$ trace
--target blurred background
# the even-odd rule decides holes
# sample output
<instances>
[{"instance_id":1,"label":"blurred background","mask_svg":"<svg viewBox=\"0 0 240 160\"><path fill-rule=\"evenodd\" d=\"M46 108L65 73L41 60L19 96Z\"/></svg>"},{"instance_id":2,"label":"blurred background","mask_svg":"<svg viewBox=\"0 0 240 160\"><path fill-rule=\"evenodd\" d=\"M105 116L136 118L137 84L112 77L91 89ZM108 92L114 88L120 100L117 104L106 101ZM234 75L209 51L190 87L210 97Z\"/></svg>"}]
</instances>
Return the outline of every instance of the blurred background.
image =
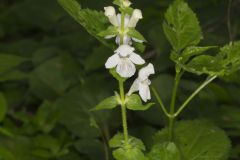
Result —
<instances>
[{"instance_id":1,"label":"blurred background","mask_svg":"<svg viewBox=\"0 0 240 160\"><path fill-rule=\"evenodd\" d=\"M115 80L113 80L104 66L106 60L113 52L90 35L62 9L56 0L0 0L0 160L94 160L111 159L111 152L107 146L107 142L116 132L121 130L120 110L92 112L88 111L104 98L108 97L118 88ZM181 115L181 119L208 119L226 131L232 142L231 160L240 160L240 73L229 76L217 80L200 93ZM169 60L170 46L163 34L162 25L164 13L172 0L142 0L133 2L133 7L142 9L144 18L138 25L138 30L144 35L148 42L143 57L155 65L157 74L152 79L153 84L159 91L165 103L169 104L174 76L174 63ZM196 12L203 30L204 38L200 45L217 45L222 46L230 41L240 40L240 0L188 0L190 7ZM152 135L167 124L159 106L156 105L147 111L143 112L128 112L128 118L130 133L144 141L148 149L152 146ZM185 74L181 83L178 97L178 102L185 100L206 77L189 74ZM112 5L112 0L80 0L82 7L100 10L105 6ZM126 85L131 86L132 80Z\"/></svg>"}]
</instances>

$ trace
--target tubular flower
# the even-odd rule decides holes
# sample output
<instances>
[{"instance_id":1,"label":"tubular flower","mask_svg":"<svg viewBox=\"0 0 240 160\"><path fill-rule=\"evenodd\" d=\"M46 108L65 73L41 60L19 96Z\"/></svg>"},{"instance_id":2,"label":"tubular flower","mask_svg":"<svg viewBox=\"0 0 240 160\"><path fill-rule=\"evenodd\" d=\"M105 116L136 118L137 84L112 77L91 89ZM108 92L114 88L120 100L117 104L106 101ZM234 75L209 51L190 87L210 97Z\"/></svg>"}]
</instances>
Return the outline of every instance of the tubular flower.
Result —
<instances>
[{"instance_id":1,"label":"tubular flower","mask_svg":"<svg viewBox=\"0 0 240 160\"><path fill-rule=\"evenodd\" d=\"M139 73L138 78L135 80L128 93L128 95L130 95L135 92L138 91L139 91L139 94L144 102L146 102L146 101L151 99L151 95L150 91L149 86L151 83L151 82L148 77L153 74L155 73L154 66L150 63L151 64L147 64L149 65L145 67L140 70Z\"/></svg>"},{"instance_id":2,"label":"tubular flower","mask_svg":"<svg viewBox=\"0 0 240 160\"><path fill-rule=\"evenodd\" d=\"M105 62L105 67L108 69L115 68L116 66L116 70L117 72L121 77L128 78L134 75L136 71L135 63L137 65L141 65L145 63L145 60L141 58L138 54L134 53L134 48L128 45L120 45L116 51L115 49L115 53L113 56L109 57L106 63Z\"/></svg>"},{"instance_id":3,"label":"tubular flower","mask_svg":"<svg viewBox=\"0 0 240 160\"><path fill-rule=\"evenodd\" d=\"M124 27L123 44L127 44L131 45L132 44L132 40L139 43L142 43L143 41L138 39L129 37L127 34L128 28L135 28L139 20L143 18L141 10L137 9L134 9L134 10L131 17L130 16L126 14L124 17ZM107 16L111 24L119 28L120 31L121 29L121 14L116 14L114 7L110 6L104 8L105 10L105 16ZM109 35L104 38L109 39L115 37L116 37L116 43L120 45L120 39L121 35L120 34L116 35ZM131 5L131 2L127 1L125 1L126 5Z\"/></svg>"}]
</instances>

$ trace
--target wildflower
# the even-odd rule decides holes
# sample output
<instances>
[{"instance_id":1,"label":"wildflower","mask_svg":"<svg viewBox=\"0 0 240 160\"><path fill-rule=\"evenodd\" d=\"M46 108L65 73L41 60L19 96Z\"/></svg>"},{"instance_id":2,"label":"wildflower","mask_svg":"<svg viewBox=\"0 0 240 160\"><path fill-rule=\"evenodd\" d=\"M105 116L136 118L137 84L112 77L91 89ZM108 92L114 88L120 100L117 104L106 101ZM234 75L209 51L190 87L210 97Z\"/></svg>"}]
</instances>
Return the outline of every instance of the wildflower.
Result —
<instances>
[{"instance_id":1,"label":"wildflower","mask_svg":"<svg viewBox=\"0 0 240 160\"><path fill-rule=\"evenodd\" d=\"M147 64L149 65L145 67L140 70L139 73L138 78L135 80L128 93L128 95L130 95L135 92L138 91L139 91L139 94L143 101L146 102L146 101L151 99L151 95L150 91L149 86L151 83L151 82L148 78L150 75L155 73L154 66L150 63L151 64Z\"/></svg>"},{"instance_id":2,"label":"wildflower","mask_svg":"<svg viewBox=\"0 0 240 160\"><path fill-rule=\"evenodd\" d=\"M123 34L123 44L127 44L131 45L132 44L132 40L139 43L141 43L144 41L134 38L132 38L127 35L128 29L129 28L135 28L139 20L143 18L141 10L137 9L134 9L134 10L131 17L127 14L124 16L124 30L122 30L121 21L121 14L116 14L114 7L110 6L106 7L104 7L105 11L105 16L107 16L111 24L117 27L118 27L119 33L118 35L109 35L104 38L109 39L115 37L116 37L116 43L119 44L120 44L121 35L119 34ZM131 3L132 2L126 1L125 0L126 5L130 5Z\"/></svg>"},{"instance_id":3,"label":"wildflower","mask_svg":"<svg viewBox=\"0 0 240 160\"><path fill-rule=\"evenodd\" d=\"M105 67L108 69L117 67L116 68L117 73L122 77L127 78L128 78L134 75L136 71L135 63L137 65L141 65L145 63L145 60L141 58L142 57L135 53L134 52L134 48L128 45L124 44L124 45L119 46L117 50L115 50L115 54L113 56L109 57L106 63L105 62Z\"/></svg>"}]
</instances>

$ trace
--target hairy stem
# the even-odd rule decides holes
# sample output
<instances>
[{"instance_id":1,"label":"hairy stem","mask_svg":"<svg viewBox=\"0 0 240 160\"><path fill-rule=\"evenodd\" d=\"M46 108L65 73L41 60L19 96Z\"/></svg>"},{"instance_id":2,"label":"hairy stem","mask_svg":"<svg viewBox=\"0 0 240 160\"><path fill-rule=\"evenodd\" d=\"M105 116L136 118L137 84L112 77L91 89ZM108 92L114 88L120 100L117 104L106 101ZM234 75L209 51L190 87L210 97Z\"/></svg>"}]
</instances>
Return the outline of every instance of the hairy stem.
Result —
<instances>
[{"instance_id":1,"label":"hairy stem","mask_svg":"<svg viewBox=\"0 0 240 160\"><path fill-rule=\"evenodd\" d=\"M173 89L171 101L170 108L170 110L169 115L170 113L169 122L169 141L172 141L173 139L173 131L175 116L174 117L175 109L175 105L177 92L179 84L179 82L181 77L181 73L182 72L178 71L176 73L174 86Z\"/></svg>"},{"instance_id":2,"label":"hairy stem","mask_svg":"<svg viewBox=\"0 0 240 160\"><path fill-rule=\"evenodd\" d=\"M157 100L160 106L164 113L167 117L171 117L166 108L160 96L157 91L154 87L151 87L151 89Z\"/></svg>"},{"instance_id":3,"label":"hairy stem","mask_svg":"<svg viewBox=\"0 0 240 160\"><path fill-rule=\"evenodd\" d=\"M122 103L121 104L122 120L123 129L124 135L125 145L128 146L128 135L127 120L127 112L125 104L125 100L124 87L124 83L121 81L119 81L119 86L121 101Z\"/></svg>"},{"instance_id":4,"label":"hairy stem","mask_svg":"<svg viewBox=\"0 0 240 160\"><path fill-rule=\"evenodd\" d=\"M194 91L196 92L193 92L190 96L181 106L175 114L174 116L177 117L184 109L195 96L204 88L215 79L217 78L217 76L214 76L210 77L197 88L198 89Z\"/></svg>"}]
</instances>

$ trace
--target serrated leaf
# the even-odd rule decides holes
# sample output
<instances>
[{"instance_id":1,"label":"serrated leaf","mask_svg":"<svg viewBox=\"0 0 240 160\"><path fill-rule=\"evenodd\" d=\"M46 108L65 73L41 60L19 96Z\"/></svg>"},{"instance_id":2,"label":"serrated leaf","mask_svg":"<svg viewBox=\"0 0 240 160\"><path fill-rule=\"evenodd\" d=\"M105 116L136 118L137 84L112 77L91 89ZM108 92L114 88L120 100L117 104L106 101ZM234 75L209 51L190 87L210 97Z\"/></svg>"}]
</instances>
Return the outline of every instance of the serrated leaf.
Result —
<instances>
[{"instance_id":1,"label":"serrated leaf","mask_svg":"<svg viewBox=\"0 0 240 160\"><path fill-rule=\"evenodd\" d=\"M187 47L183 52L181 52L180 56L178 53L174 52L171 55L171 59L177 63L180 63L185 64L188 60L189 62L189 59L195 56L202 54L207 51L211 49L216 48L215 46L200 47L198 46L189 46L191 47Z\"/></svg>"},{"instance_id":2,"label":"serrated leaf","mask_svg":"<svg viewBox=\"0 0 240 160\"><path fill-rule=\"evenodd\" d=\"M149 103L145 105L142 104L142 100L141 99L138 95L134 94L131 95L126 98L126 104L127 108L131 110L136 110L134 111L138 110L143 111L148 109L155 104L153 103Z\"/></svg>"},{"instance_id":3,"label":"serrated leaf","mask_svg":"<svg viewBox=\"0 0 240 160\"><path fill-rule=\"evenodd\" d=\"M131 37L141 41L146 42L146 40L142 34L133 28L130 28L127 33L127 35Z\"/></svg>"},{"instance_id":4,"label":"serrated leaf","mask_svg":"<svg viewBox=\"0 0 240 160\"><path fill-rule=\"evenodd\" d=\"M198 44L202 38L202 34L200 26L197 18L195 14L188 5L187 3L186 3L182 0L175 0L173 4L169 7L165 15L166 20L163 24L163 26L164 32L168 40L171 44L175 51L178 52L188 46L193 46Z\"/></svg>"},{"instance_id":5,"label":"serrated leaf","mask_svg":"<svg viewBox=\"0 0 240 160\"><path fill-rule=\"evenodd\" d=\"M103 110L108 109L112 109L118 106L119 102L118 98L117 96L113 96L105 99L101 102L94 108L93 107L92 111Z\"/></svg>"},{"instance_id":6,"label":"serrated leaf","mask_svg":"<svg viewBox=\"0 0 240 160\"><path fill-rule=\"evenodd\" d=\"M1 92L0 94L0 122L4 119L7 111L7 103L5 98L3 94Z\"/></svg>"},{"instance_id":7,"label":"serrated leaf","mask_svg":"<svg viewBox=\"0 0 240 160\"><path fill-rule=\"evenodd\" d=\"M147 156L147 160L181 160L181 157L180 152L175 144L171 142L167 142L165 143L154 145L150 152Z\"/></svg>"},{"instance_id":8,"label":"serrated leaf","mask_svg":"<svg viewBox=\"0 0 240 160\"><path fill-rule=\"evenodd\" d=\"M188 72L191 72L197 74L207 74L213 76L220 76L229 75L239 70L240 68L240 42L236 42L229 44L220 49L220 51L216 56L206 55L202 55L194 57L191 61L187 64L178 63L178 65Z\"/></svg>"},{"instance_id":9,"label":"serrated leaf","mask_svg":"<svg viewBox=\"0 0 240 160\"><path fill-rule=\"evenodd\" d=\"M87 30L87 32L93 36L109 48L114 49L114 45L109 43L103 38L99 37L98 34L99 33L107 28L108 20L106 16L105 16L103 12L99 12L95 10L87 9L82 9L81 7L76 0L58 0L59 4L70 14L73 18Z\"/></svg>"},{"instance_id":10,"label":"serrated leaf","mask_svg":"<svg viewBox=\"0 0 240 160\"><path fill-rule=\"evenodd\" d=\"M182 121L175 124L174 135L174 141L179 148L184 158L190 160L226 160L228 156L229 151L231 147L229 138L227 136L224 131L210 123L206 121L196 120L194 121ZM168 128L166 128L156 134L154 140L155 144L160 144L168 140Z\"/></svg>"},{"instance_id":11,"label":"serrated leaf","mask_svg":"<svg viewBox=\"0 0 240 160\"><path fill-rule=\"evenodd\" d=\"M111 148L115 148L124 147L125 143L124 139L124 135L121 133L116 134L111 140L110 138L109 145ZM143 143L140 139L130 136L129 137L129 145L132 147L137 148L141 150L145 151L145 147Z\"/></svg>"}]
</instances>

